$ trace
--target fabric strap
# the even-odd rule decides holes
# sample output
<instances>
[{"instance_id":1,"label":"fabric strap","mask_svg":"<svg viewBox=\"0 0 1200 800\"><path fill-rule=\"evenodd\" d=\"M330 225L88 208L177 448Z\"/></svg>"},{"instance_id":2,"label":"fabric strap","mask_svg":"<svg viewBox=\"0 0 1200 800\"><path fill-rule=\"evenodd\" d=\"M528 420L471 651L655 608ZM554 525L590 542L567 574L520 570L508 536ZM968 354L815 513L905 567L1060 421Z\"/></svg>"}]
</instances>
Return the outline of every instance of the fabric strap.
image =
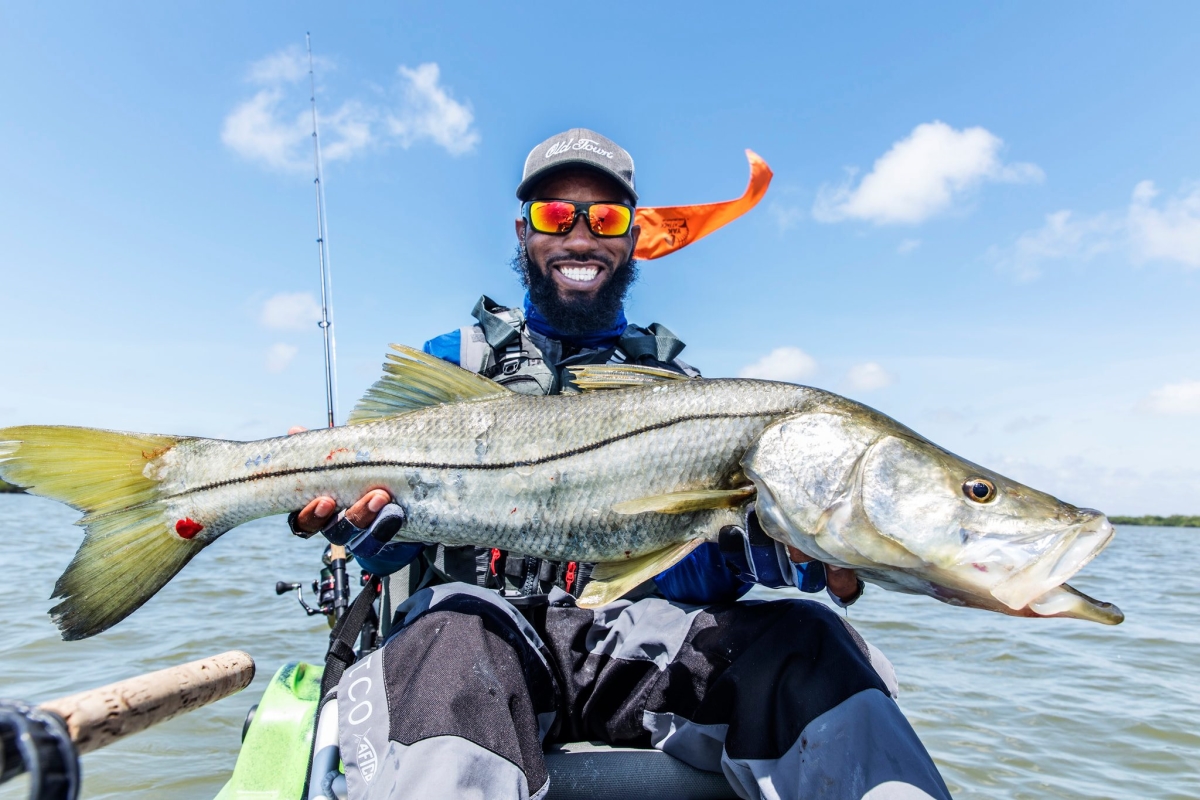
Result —
<instances>
[{"instance_id":1,"label":"fabric strap","mask_svg":"<svg viewBox=\"0 0 1200 800\"><path fill-rule=\"evenodd\" d=\"M336 622L330 634L330 644L326 654L325 669L321 685L321 704L324 704L330 693L337 685L346 669L356 661L353 645L361 632L372 611L372 606L379 593L379 581L373 576L369 576L367 583L351 604L341 619Z\"/></svg>"}]
</instances>

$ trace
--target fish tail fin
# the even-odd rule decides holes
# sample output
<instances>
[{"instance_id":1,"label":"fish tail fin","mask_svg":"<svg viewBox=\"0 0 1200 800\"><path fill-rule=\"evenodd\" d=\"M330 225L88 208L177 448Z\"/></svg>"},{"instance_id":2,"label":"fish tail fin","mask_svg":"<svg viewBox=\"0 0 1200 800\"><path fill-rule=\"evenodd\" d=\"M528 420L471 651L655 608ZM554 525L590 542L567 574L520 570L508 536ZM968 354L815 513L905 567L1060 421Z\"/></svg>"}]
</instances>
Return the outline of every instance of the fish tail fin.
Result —
<instances>
[{"instance_id":1,"label":"fish tail fin","mask_svg":"<svg viewBox=\"0 0 1200 800\"><path fill-rule=\"evenodd\" d=\"M213 530L198 538L199 523L171 520L160 489L162 469L146 469L151 462L158 464L184 437L123 433L94 429L57 426L25 426L0 429L0 477L33 493L61 502L85 513L76 524L85 528L85 539L56 585L52 596L63 600L49 612L66 640L82 639L112 627L146 602L219 532Z\"/></svg>"}]
</instances>

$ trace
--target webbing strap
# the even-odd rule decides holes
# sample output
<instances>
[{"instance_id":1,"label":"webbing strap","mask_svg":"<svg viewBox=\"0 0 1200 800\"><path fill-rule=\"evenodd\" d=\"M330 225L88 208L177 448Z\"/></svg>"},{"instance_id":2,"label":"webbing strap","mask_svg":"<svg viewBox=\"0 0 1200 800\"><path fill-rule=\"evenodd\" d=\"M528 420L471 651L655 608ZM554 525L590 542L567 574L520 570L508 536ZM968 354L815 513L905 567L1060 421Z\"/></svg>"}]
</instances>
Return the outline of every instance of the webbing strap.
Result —
<instances>
[{"instance_id":1,"label":"webbing strap","mask_svg":"<svg viewBox=\"0 0 1200 800\"><path fill-rule=\"evenodd\" d=\"M626 352L634 362L647 357L663 363L671 363L685 348L684 343L665 326L654 322L644 333L631 324L620 338L620 348Z\"/></svg>"},{"instance_id":2,"label":"webbing strap","mask_svg":"<svg viewBox=\"0 0 1200 800\"><path fill-rule=\"evenodd\" d=\"M501 306L485 295L481 297L472 311L472 315L478 322L486 338L487 343L495 350L501 350L514 341L520 342L520 328L524 316L519 316L516 324L505 319L515 313L519 315L519 311Z\"/></svg>"},{"instance_id":3,"label":"webbing strap","mask_svg":"<svg viewBox=\"0 0 1200 800\"><path fill-rule=\"evenodd\" d=\"M321 684L321 701L322 705L339 682L346 669L355 662L356 658L353 648L353 644L360 634L371 613L373 604L379 592L379 582L374 576L370 576L366 584L351 604L344 615L334 626L330 634L330 642L325 661L325 669Z\"/></svg>"}]
</instances>

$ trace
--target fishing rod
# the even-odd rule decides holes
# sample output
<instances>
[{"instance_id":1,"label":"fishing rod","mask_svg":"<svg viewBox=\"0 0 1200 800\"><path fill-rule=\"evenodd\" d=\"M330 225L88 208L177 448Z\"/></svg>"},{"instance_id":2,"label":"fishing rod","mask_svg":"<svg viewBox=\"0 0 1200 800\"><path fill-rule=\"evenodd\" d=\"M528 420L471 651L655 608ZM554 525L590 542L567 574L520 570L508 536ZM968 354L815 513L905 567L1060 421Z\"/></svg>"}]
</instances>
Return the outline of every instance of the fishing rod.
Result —
<instances>
[{"instance_id":1,"label":"fishing rod","mask_svg":"<svg viewBox=\"0 0 1200 800\"><path fill-rule=\"evenodd\" d=\"M315 76L310 34L306 32L306 46L309 64L311 117L315 176L314 180L317 216L317 239L321 284L321 319L318 325L322 329L324 341L325 385L327 407L327 425L331 428L336 426L337 408L336 346L333 327L332 282L328 242L322 165L315 93Z\"/></svg>"},{"instance_id":2,"label":"fishing rod","mask_svg":"<svg viewBox=\"0 0 1200 800\"><path fill-rule=\"evenodd\" d=\"M321 319L318 324L324 335L325 387L327 406L327 427L336 427L337 407L336 347L333 325L332 286L325 205L323 175L315 91L315 76L310 33L306 31L306 47L309 63L310 99L315 176L314 180L317 216L317 238L321 283ZM340 619L347 609L349 592L345 547L331 544L327 556L332 594L333 619Z\"/></svg>"}]
</instances>

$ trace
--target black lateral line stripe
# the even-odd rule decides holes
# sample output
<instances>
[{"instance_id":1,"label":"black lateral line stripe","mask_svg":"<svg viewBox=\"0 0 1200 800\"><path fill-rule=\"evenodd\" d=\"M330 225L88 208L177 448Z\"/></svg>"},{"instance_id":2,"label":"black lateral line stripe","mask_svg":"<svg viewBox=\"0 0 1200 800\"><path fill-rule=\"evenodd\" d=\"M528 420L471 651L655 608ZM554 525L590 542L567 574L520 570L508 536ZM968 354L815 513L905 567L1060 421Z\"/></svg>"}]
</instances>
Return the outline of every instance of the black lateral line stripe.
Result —
<instances>
[{"instance_id":1,"label":"black lateral line stripe","mask_svg":"<svg viewBox=\"0 0 1200 800\"><path fill-rule=\"evenodd\" d=\"M259 480L339 470L388 467L429 469L479 470L490 471L535 466L593 451L626 439L686 422L725 419L741 419L776 416L787 411L759 411L759 412L699 414L679 417L650 425L565 451L533 459L488 464L391 461L356 462L293 468L220 481L185 490L163 499L171 499L210 490Z\"/></svg>"}]
</instances>

